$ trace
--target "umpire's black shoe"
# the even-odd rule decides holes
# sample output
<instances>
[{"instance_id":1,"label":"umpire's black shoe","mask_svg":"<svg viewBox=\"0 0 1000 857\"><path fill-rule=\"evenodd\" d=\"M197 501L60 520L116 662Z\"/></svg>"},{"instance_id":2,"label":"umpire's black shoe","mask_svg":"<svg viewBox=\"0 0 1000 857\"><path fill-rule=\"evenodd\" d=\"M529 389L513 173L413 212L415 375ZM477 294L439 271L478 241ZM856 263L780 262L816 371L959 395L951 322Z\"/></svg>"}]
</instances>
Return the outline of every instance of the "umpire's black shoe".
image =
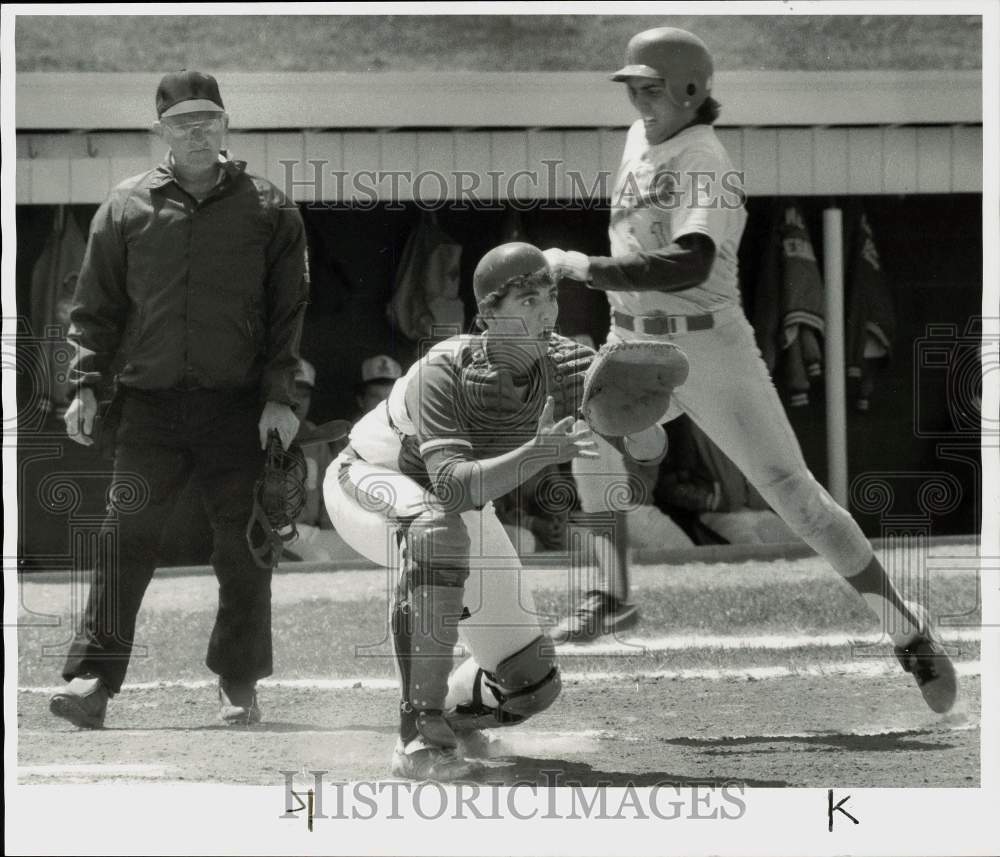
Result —
<instances>
[{"instance_id":1,"label":"umpire's black shoe","mask_svg":"<svg viewBox=\"0 0 1000 857\"><path fill-rule=\"evenodd\" d=\"M577 610L548 633L556 646L567 642L582 643L593 641L602 636L635 627L639 620L639 612L636 605L627 603L599 590L591 590L586 593L586 599Z\"/></svg>"},{"instance_id":2,"label":"umpire's black shoe","mask_svg":"<svg viewBox=\"0 0 1000 857\"><path fill-rule=\"evenodd\" d=\"M944 646L935 633L924 609L918 608L922 630L907 645L894 647L895 654L904 670L913 675L927 705L936 713L945 713L951 710L957 698L958 684L955 668Z\"/></svg>"},{"instance_id":3,"label":"umpire's black shoe","mask_svg":"<svg viewBox=\"0 0 1000 857\"><path fill-rule=\"evenodd\" d=\"M219 719L227 725L253 725L261 722L262 716L257 698L255 681L245 682L230 681L222 678L219 683L218 691L220 704Z\"/></svg>"},{"instance_id":4,"label":"umpire's black shoe","mask_svg":"<svg viewBox=\"0 0 1000 857\"><path fill-rule=\"evenodd\" d=\"M107 705L110 694L102 679L97 676L87 674L72 679L64 689L54 694L50 699L49 709L51 713L68 721L81 728L96 729L103 728Z\"/></svg>"}]
</instances>

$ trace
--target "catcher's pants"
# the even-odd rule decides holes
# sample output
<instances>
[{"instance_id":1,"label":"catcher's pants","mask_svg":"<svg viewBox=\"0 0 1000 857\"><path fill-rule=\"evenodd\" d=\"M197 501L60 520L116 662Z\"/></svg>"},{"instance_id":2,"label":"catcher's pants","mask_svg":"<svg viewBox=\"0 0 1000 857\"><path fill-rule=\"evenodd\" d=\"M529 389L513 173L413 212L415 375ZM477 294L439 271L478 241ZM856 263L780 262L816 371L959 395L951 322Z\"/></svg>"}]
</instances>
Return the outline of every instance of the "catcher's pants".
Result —
<instances>
[{"instance_id":1,"label":"catcher's pants","mask_svg":"<svg viewBox=\"0 0 1000 857\"><path fill-rule=\"evenodd\" d=\"M89 673L100 676L113 693L120 691L132 652L136 619L145 591L153 575L164 526L190 477L199 484L213 532L212 562L219 584L218 612L208 647L206 663L216 673L233 681L251 681L272 673L270 595L271 571L257 567L246 544L245 531L252 509L254 484L264 464L257 426L261 409L255 393L202 390L153 392L125 390L117 436L113 478L109 493L109 508L95 552L94 575L82 627L73 639L63 673L65 680Z\"/></svg>"},{"instance_id":2,"label":"catcher's pants","mask_svg":"<svg viewBox=\"0 0 1000 857\"><path fill-rule=\"evenodd\" d=\"M489 502L481 511L467 511L460 514L468 540L468 575L464 585L464 604L468 614L459 624L459 637L479 667L492 673L505 659L529 646L544 634L516 551ZM409 477L394 470L362 461L348 448L328 468L324 482L324 495L328 512L338 532L353 549L375 563L396 570L400 565L400 522L417 518L437 499ZM448 707L471 701L464 697L472 692L471 683L462 680L463 670L449 684ZM465 557L451 556L455 560L464 565Z\"/></svg>"},{"instance_id":3,"label":"catcher's pants","mask_svg":"<svg viewBox=\"0 0 1000 857\"><path fill-rule=\"evenodd\" d=\"M675 407L688 414L713 442L731 459L795 533L818 552L840 573L848 578L863 571L873 556L872 547L852 517L832 499L809 471L755 339L753 330L739 309L733 309L717 314L718 325L709 330L667 335L642 334L613 325L607 341L668 341L680 347L688 357L690 368L688 379L676 392L664 420L679 415Z\"/></svg>"}]
</instances>

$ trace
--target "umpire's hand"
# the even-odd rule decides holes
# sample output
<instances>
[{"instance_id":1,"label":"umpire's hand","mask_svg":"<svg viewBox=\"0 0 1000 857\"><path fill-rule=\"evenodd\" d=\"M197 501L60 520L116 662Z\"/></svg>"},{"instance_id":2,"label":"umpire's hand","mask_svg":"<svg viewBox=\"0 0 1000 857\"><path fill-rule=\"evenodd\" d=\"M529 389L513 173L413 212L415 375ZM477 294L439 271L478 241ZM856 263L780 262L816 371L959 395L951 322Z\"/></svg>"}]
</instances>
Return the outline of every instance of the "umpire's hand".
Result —
<instances>
[{"instance_id":1,"label":"umpire's hand","mask_svg":"<svg viewBox=\"0 0 1000 857\"><path fill-rule=\"evenodd\" d=\"M259 423L259 431L261 448L265 450L269 432L273 429L278 432L283 448L288 449L297 434L299 426L299 419L288 405L268 400L265 405Z\"/></svg>"},{"instance_id":2,"label":"umpire's hand","mask_svg":"<svg viewBox=\"0 0 1000 857\"><path fill-rule=\"evenodd\" d=\"M87 446L93 445L94 441L91 437L98 408L96 397L92 389L88 387L81 387L70 404L64 416L68 437L77 443Z\"/></svg>"}]
</instances>

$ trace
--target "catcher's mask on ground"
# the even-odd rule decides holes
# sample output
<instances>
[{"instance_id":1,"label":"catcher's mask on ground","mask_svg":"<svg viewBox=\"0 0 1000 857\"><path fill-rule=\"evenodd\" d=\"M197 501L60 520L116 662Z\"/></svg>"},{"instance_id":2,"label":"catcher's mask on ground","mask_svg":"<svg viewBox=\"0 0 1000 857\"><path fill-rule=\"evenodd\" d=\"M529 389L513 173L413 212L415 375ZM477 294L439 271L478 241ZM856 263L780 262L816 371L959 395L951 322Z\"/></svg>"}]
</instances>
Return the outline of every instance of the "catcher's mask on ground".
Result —
<instances>
[{"instance_id":1,"label":"catcher's mask on ground","mask_svg":"<svg viewBox=\"0 0 1000 857\"><path fill-rule=\"evenodd\" d=\"M273 568L277 566L284 545L297 538L296 520L303 510L306 498L305 483L307 468L304 453L294 442L286 451L282 446L277 432L272 430L268 439L263 472L255 484L253 509L246 530L247 544L255 561L261 568Z\"/></svg>"}]
</instances>

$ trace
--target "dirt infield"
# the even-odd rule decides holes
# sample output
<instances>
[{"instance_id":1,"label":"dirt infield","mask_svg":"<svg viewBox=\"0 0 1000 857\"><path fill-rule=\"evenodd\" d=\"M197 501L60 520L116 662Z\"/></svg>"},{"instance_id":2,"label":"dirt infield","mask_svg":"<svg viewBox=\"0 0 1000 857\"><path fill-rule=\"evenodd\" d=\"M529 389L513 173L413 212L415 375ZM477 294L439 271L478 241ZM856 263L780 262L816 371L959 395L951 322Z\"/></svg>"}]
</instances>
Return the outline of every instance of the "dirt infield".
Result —
<instances>
[{"instance_id":1,"label":"dirt infield","mask_svg":"<svg viewBox=\"0 0 1000 857\"><path fill-rule=\"evenodd\" d=\"M975 574L951 569L926 574L927 599L937 616L951 616L944 631L963 681L960 705L946 718L929 712L911 678L903 673L873 626L843 582L814 558L733 566L643 567L635 570L636 594L644 618L631 636L560 649L565 690L555 706L523 726L491 733L489 781L502 784L651 786L657 783L734 782L751 786L978 787L980 782L980 625ZM384 645L386 584L384 572L347 573L279 574L274 581L275 675L261 683L262 726L227 728L216 722L215 680L202 664L214 606L214 581L208 576L155 580L136 628L142 655L134 659L124 690L110 704L105 730L82 732L48 714L47 697L57 685L75 598L70 583L24 583L19 634L18 779L23 784L98 782L200 782L280 786L284 771L327 771L329 780L385 779L395 735L397 699L391 650ZM553 618L566 609L566 587L550 574L533 572L530 581L540 608ZM359 643L377 657L360 657Z\"/></svg>"},{"instance_id":2,"label":"dirt infield","mask_svg":"<svg viewBox=\"0 0 1000 857\"><path fill-rule=\"evenodd\" d=\"M867 678L831 676L753 681L728 680L618 681L608 684L568 681L558 705L524 727L491 733L489 781L500 784L651 786L658 783L735 782L764 787L802 786L951 787L979 786L979 680L965 678L966 715L935 716L923 707L917 692L902 676ZM114 701L105 730L85 733L50 719L45 694L19 694L20 783L144 780L280 785L284 771L328 771L330 780L384 779L395 735L395 691L388 689L264 689L260 695L267 722L255 727L235 728L214 724L214 694L210 687L126 691Z\"/></svg>"}]
</instances>

